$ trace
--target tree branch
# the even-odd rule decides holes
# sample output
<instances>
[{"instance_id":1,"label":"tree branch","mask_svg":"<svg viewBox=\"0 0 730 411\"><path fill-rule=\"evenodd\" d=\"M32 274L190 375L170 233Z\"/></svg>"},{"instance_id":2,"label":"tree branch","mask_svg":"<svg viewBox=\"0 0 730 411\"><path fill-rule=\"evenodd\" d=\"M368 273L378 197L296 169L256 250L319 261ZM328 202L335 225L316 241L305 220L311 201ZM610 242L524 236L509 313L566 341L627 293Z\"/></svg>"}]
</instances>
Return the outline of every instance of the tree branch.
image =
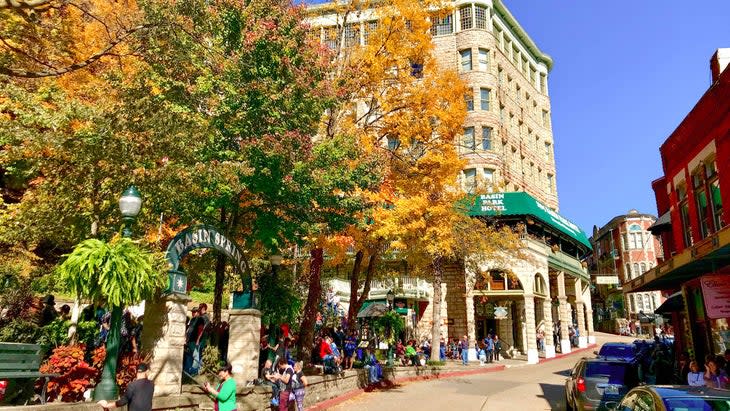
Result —
<instances>
[{"instance_id":1,"label":"tree branch","mask_svg":"<svg viewBox=\"0 0 730 411\"><path fill-rule=\"evenodd\" d=\"M0 74L7 75L12 77L31 78L41 78L58 76L80 69L84 68L92 64L101 58L110 55L112 50L118 45L134 34L138 31L154 27L152 25L147 24L131 28L118 38L110 42L109 45L99 52L82 61L75 63L63 68L44 71L29 71L4 67L0 67ZM15 1L13 0L0 0L0 4L5 1Z\"/></svg>"}]
</instances>

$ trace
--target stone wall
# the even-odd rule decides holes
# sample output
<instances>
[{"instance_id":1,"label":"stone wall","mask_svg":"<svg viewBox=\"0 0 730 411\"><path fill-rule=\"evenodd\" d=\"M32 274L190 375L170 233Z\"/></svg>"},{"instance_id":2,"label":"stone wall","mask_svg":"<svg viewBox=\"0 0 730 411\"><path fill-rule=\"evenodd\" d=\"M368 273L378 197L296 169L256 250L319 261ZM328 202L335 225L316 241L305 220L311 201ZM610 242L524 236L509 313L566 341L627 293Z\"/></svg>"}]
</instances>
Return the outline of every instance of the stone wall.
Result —
<instances>
[{"instance_id":1,"label":"stone wall","mask_svg":"<svg viewBox=\"0 0 730 411\"><path fill-rule=\"evenodd\" d=\"M335 398L354 390L365 388L367 384L367 372L363 370L347 371L343 376L325 375L307 376L309 384L305 398L305 407L310 407L327 400ZM161 397L155 397L153 404L153 410L175 410L190 409L213 410L213 402L206 397L198 387L185 385L181 395ZM271 389L266 386L256 386L252 387L238 387L237 392L238 411L270 410L269 403L271 395ZM387 379L394 381L417 378L439 378L442 374L454 371L436 367L400 367L393 369L384 369L384 373ZM0 411L99 411L100 407L95 402L85 403L51 403L44 405L5 407L0 407ZM479 373L502 369L503 367L484 367L474 370L468 370L469 373Z\"/></svg>"}]
</instances>

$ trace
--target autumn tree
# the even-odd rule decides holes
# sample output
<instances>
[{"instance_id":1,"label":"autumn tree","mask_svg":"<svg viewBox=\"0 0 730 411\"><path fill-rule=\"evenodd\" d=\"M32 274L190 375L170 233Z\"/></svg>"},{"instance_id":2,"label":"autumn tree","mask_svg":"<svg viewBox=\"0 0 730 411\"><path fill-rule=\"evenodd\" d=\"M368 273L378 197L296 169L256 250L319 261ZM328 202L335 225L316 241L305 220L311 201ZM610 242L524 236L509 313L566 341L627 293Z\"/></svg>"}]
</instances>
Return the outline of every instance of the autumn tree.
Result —
<instances>
[{"instance_id":1,"label":"autumn tree","mask_svg":"<svg viewBox=\"0 0 730 411\"><path fill-rule=\"evenodd\" d=\"M457 178L465 164L459 157L457 147L466 113L464 98L466 89L456 73L449 67L440 67L434 57L430 31L431 18L448 11L448 3L436 1L395 0L386 4L350 3L328 5L313 12L336 15L337 26L323 29L325 40L334 50L332 72L338 86L338 102L325 113L320 131L327 139L340 134L349 136L385 159L385 179L377 189L368 194L372 206L368 212L369 223L357 237L358 249L353 266L353 274L359 272L365 244L380 244L386 252L396 252L417 270L429 274L434 286L433 311L433 342L440 341L440 322L441 285L445 265L457 261L469 263L497 256L504 250L516 249L515 237L509 229L500 230L468 216L462 204L465 196ZM368 291L366 275L366 286L360 298L353 294L354 314ZM361 23L359 16L367 15L368 8L377 19ZM359 45L360 29L365 40L365 45ZM350 288L357 290L354 279Z\"/></svg>"}]
</instances>

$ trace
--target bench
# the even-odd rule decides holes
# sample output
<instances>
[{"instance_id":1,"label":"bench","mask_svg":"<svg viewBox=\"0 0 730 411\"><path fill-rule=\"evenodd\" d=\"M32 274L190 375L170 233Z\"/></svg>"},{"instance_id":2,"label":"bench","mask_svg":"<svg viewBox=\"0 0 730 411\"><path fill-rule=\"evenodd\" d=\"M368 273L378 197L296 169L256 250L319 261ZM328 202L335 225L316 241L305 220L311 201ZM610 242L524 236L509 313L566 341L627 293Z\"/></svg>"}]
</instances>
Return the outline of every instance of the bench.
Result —
<instances>
[{"instance_id":1,"label":"bench","mask_svg":"<svg viewBox=\"0 0 730 411\"><path fill-rule=\"evenodd\" d=\"M42 350L40 345L2 342L0 342L0 380L23 379L32 379L45 378L40 397L42 405L46 403L46 389L50 378L58 376L58 374L45 374L39 372L42 359Z\"/></svg>"}]
</instances>

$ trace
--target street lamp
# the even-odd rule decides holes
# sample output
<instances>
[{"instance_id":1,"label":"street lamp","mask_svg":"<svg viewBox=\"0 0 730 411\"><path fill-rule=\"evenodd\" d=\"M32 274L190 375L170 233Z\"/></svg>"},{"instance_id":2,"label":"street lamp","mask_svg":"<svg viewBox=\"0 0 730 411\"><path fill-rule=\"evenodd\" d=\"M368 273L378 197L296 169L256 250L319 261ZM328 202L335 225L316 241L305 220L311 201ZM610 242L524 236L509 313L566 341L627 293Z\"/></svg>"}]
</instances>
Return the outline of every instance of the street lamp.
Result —
<instances>
[{"instance_id":1,"label":"street lamp","mask_svg":"<svg viewBox=\"0 0 730 411\"><path fill-rule=\"evenodd\" d=\"M120 306L113 306L109 331L106 343L106 355L101 380L94 390L94 400L111 400L117 398L118 388L116 382L116 372L120 340L120 336L122 309ZM132 185L124 191L119 200L119 208L123 222L122 237L131 237L132 233L131 226L134 222L141 209L142 199L138 190Z\"/></svg>"},{"instance_id":2,"label":"street lamp","mask_svg":"<svg viewBox=\"0 0 730 411\"><path fill-rule=\"evenodd\" d=\"M131 228L132 223L134 222L141 209L142 199L140 194L136 187L132 185L124 191L119 200L119 208L122 218L124 224L122 234L123 237L131 237L132 233Z\"/></svg>"},{"instance_id":3,"label":"street lamp","mask_svg":"<svg viewBox=\"0 0 730 411\"><path fill-rule=\"evenodd\" d=\"M389 311L393 311L394 307L394 300L395 296L393 291L390 289L386 295L386 299L388 304ZM393 354L392 343L389 343L388 348L387 367L393 367ZM391 334L395 331L391 329Z\"/></svg>"}]
</instances>

